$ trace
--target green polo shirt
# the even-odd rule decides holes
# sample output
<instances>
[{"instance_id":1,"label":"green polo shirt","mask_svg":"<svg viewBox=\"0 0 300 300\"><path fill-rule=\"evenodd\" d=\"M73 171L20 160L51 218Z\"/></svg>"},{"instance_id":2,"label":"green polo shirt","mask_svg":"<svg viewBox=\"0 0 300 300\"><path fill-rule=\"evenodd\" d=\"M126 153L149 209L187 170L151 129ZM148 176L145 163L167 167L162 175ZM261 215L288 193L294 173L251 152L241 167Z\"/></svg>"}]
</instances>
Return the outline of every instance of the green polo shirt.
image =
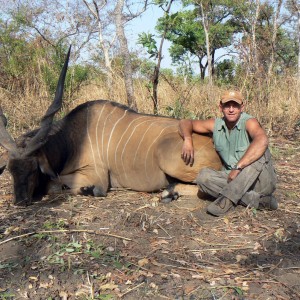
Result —
<instances>
[{"instance_id":1,"label":"green polo shirt","mask_svg":"<svg viewBox=\"0 0 300 300\"><path fill-rule=\"evenodd\" d=\"M216 118L214 127L213 136L214 146L216 150L220 156L223 162L223 170L229 173L232 167L239 161L246 151L250 144L251 140L246 130L246 121L251 118L253 118L252 116L246 113L242 113L236 125L229 131L227 127L223 118Z\"/></svg>"}]
</instances>

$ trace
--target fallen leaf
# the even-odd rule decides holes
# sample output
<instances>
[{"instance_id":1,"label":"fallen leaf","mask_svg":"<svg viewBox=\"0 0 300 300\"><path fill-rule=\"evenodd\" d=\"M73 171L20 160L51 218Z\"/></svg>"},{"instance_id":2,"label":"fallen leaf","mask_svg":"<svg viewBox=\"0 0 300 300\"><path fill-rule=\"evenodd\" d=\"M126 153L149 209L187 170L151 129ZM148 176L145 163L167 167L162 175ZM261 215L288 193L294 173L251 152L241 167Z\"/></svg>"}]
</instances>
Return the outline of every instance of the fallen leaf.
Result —
<instances>
[{"instance_id":1,"label":"fallen leaf","mask_svg":"<svg viewBox=\"0 0 300 300\"><path fill-rule=\"evenodd\" d=\"M145 258L142 258L144 259L140 259L138 262L138 264L140 267L144 267L143 266L148 264L149 263L149 259Z\"/></svg>"},{"instance_id":2,"label":"fallen leaf","mask_svg":"<svg viewBox=\"0 0 300 300\"><path fill-rule=\"evenodd\" d=\"M53 284L53 282L48 283L46 282L40 282L39 287L41 288L45 288L46 289L52 286Z\"/></svg>"},{"instance_id":3,"label":"fallen leaf","mask_svg":"<svg viewBox=\"0 0 300 300\"><path fill-rule=\"evenodd\" d=\"M226 269L224 270L226 274L234 274L235 272L231 269Z\"/></svg>"},{"instance_id":4,"label":"fallen leaf","mask_svg":"<svg viewBox=\"0 0 300 300\"><path fill-rule=\"evenodd\" d=\"M192 275L192 278L197 279L204 279L204 276L202 274L198 274L196 275Z\"/></svg>"},{"instance_id":5,"label":"fallen leaf","mask_svg":"<svg viewBox=\"0 0 300 300\"><path fill-rule=\"evenodd\" d=\"M276 240L283 241L284 241L284 228L281 228L277 229L275 233L274 232L274 236L278 239Z\"/></svg>"},{"instance_id":6,"label":"fallen leaf","mask_svg":"<svg viewBox=\"0 0 300 300\"><path fill-rule=\"evenodd\" d=\"M150 286L151 288L156 289L159 287L154 283L152 282L151 281Z\"/></svg>"},{"instance_id":7,"label":"fallen leaf","mask_svg":"<svg viewBox=\"0 0 300 300\"><path fill-rule=\"evenodd\" d=\"M159 199L158 198L158 201L152 201L151 204L152 207L157 207L159 205L159 201L158 203Z\"/></svg>"},{"instance_id":8,"label":"fallen leaf","mask_svg":"<svg viewBox=\"0 0 300 300\"><path fill-rule=\"evenodd\" d=\"M272 288L271 285L267 284L263 284L262 287L264 289L271 289Z\"/></svg>"},{"instance_id":9,"label":"fallen leaf","mask_svg":"<svg viewBox=\"0 0 300 300\"><path fill-rule=\"evenodd\" d=\"M154 247L164 244L169 244L169 242L163 239L160 240L156 241L155 241L151 243L151 246Z\"/></svg>"},{"instance_id":10,"label":"fallen leaf","mask_svg":"<svg viewBox=\"0 0 300 300\"><path fill-rule=\"evenodd\" d=\"M11 226L5 229L7 230L4 231L4 235L8 235L12 232L15 232L20 230L20 227Z\"/></svg>"},{"instance_id":11,"label":"fallen leaf","mask_svg":"<svg viewBox=\"0 0 300 300\"><path fill-rule=\"evenodd\" d=\"M242 290L244 291L248 291L249 289L248 282L244 281L242 284Z\"/></svg>"},{"instance_id":12,"label":"fallen leaf","mask_svg":"<svg viewBox=\"0 0 300 300\"><path fill-rule=\"evenodd\" d=\"M80 288L80 289L76 291L75 296L87 296L89 293L89 291L87 287L83 287L85 288Z\"/></svg>"},{"instance_id":13,"label":"fallen leaf","mask_svg":"<svg viewBox=\"0 0 300 300\"><path fill-rule=\"evenodd\" d=\"M117 285L113 283L108 283L100 286L100 290L104 291L105 290L113 290L119 287L117 286L119 285Z\"/></svg>"},{"instance_id":14,"label":"fallen leaf","mask_svg":"<svg viewBox=\"0 0 300 300\"><path fill-rule=\"evenodd\" d=\"M68 294L66 292L62 291L60 291L59 295L62 299L63 300L67 300L68 298Z\"/></svg>"},{"instance_id":15,"label":"fallen leaf","mask_svg":"<svg viewBox=\"0 0 300 300\"><path fill-rule=\"evenodd\" d=\"M36 282L37 280L38 282L38 278L34 276L30 276L29 279Z\"/></svg>"},{"instance_id":16,"label":"fallen leaf","mask_svg":"<svg viewBox=\"0 0 300 300\"><path fill-rule=\"evenodd\" d=\"M246 260L248 257L245 255L236 255L236 261L239 262Z\"/></svg>"},{"instance_id":17,"label":"fallen leaf","mask_svg":"<svg viewBox=\"0 0 300 300\"><path fill-rule=\"evenodd\" d=\"M128 245L129 241L123 240L122 241L125 247Z\"/></svg>"},{"instance_id":18,"label":"fallen leaf","mask_svg":"<svg viewBox=\"0 0 300 300\"><path fill-rule=\"evenodd\" d=\"M254 250L257 250L261 248L261 244L257 242L254 244Z\"/></svg>"},{"instance_id":19,"label":"fallen leaf","mask_svg":"<svg viewBox=\"0 0 300 300\"><path fill-rule=\"evenodd\" d=\"M171 273L171 276L175 278L181 278L181 276L179 274L175 273Z\"/></svg>"},{"instance_id":20,"label":"fallen leaf","mask_svg":"<svg viewBox=\"0 0 300 300\"><path fill-rule=\"evenodd\" d=\"M196 284L187 284L185 285L184 286L184 293L187 294L188 294L194 290L196 286L194 285Z\"/></svg>"}]
</instances>

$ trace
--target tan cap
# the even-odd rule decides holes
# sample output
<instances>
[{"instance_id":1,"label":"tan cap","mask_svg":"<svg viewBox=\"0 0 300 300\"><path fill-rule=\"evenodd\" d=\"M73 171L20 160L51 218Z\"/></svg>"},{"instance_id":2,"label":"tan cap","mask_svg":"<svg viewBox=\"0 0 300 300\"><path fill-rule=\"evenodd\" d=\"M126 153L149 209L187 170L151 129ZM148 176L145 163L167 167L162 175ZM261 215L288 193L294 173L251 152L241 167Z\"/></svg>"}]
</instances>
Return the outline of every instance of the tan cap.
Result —
<instances>
[{"instance_id":1,"label":"tan cap","mask_svg":"<svg viewBox=\"0 0 300 300\"><path fill-rule=\"evenodd\" d=\"M221 95L221 102L222 104L226 103L230 101L234 101L238 103L238 104L242 104L243 102L243 98L242 94L238 91L233 90L229 90L225 92Z\"/></svg>"}]
</instances>

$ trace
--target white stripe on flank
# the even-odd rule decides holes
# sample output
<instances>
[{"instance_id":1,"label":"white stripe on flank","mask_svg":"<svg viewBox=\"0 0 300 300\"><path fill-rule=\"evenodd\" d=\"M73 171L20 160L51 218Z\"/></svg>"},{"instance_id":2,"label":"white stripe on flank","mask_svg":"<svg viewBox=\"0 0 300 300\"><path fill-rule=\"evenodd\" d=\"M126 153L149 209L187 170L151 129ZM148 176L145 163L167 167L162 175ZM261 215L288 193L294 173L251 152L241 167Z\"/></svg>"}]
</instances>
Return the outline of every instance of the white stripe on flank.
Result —
<instances>
[{"instance_id":1,"label":"white stripe on flank","mask_svg":"<svg viewBox=\"0 0 300 300\"><path fill-rule=\"evenodd\" d=\"M149 119L142 122L136 125L124 146L122 152L120 161L121 161L123 171L123 175L124 173L127 180L127 172L125 172L125 169L123 160L123 156L127 145L129 141L138 127L143 124L150 121L151 122L153 122L152 118L149 118ZM133 168L134 166L134 161L132 166ZM149 127L151 127L152 124L151 123Z\"/></svg>"},{"instance_id":2,"label":"white stripe on flank","mask_svg":"<svg viewBox=\"0 0 300 300\"><path fill-rule=\"evenodd\" d=\"M141 139L140 140L140 141L137 148L136 147L135 157L134 155L133 165L135 164L136 158L140 147L142 143L144 138L145 138L147 132L150 130L151 126L155 125L160 122L164 122L167 120L161 119L159 120L151 120L153 121L144 133ZM176 126L172 124L171 126ZM169 125L168 127L170 127Z\"/></svg>"},{"instance_id":3,"label":"white stripe on flank","mask_svg":"<svg viewBox=\"0 0 300 300\"><path fill-rule=\"evenodd\" d=\"M115 108L108 114L107 115L105 121L103 122L102 135L102 155L104 155L104 133L106 129L106 123L110 116L111 115L113 114L117 107L113 107ZM104 159L103 162L104 164Z\"/></svg>"},{"instance_id":4,"label":"white stripe on flank","mask_svg":"<svg viewBox=\"0 0 300 300\"><path fill-rule=\"evenodd\" d=\"M149 147L145 157L145 165L144 163L145 168L145 172L147 179L150 179L148 175L147 168L148 156L151 148L156 142L158 140L165 130L171 127L175 127L177 131L178 129L178 124L174 125L176 124L172 124L168 126L167 126L161 130L161 131L158 136L157 136ZM152 167L153 165L153 156L152 158ZM150 158L149 159L150 161Z\"/></svg>"},{"instance_id":5,"label":"white stripe on flank","mask_svg":"<svg viewBox=\"0 0 300 300\"><path fill-rule=\"evenodd\" d=\"M99 181L103 184L102 178L101 177L99 173L98 172L98 168L96 166L96 159L94 151L93 146L92 140L89 132L89 106L87 106L87 116L86 114L87 120L87 134L91 149L93 160L95 168L95 170L97 177L101 180Z\"/></svg>"},{"instance_id":6,"label":"white stripe on flank","mask_svg":"<svg viewBox=\"0 0 300 300\"><path fill-rule=\"evenodd\" d=\"M107 168L110 169L109 160L109 149L112 136L115 129L117 125L126 115L128 111L127 108L124 112L123 116L119 118L117 122L116 121L112 129L111 128L111 132L108 140L107 147L107 151L106 155L107 159ZM116 152L116 149L115 150Z\"/></svg>"},{"instance_id":7,"label":"white stripe on flank","mask_svg":"<svg viewBox=\"0 0 300 300\"><path fill-rule=\"evenodd\" d=\"M139 120L141 119L148 118L148 116L143 116L136 118L129 123L127 127L124 131L116 147L115 152L115 163L116 169L116 173L119 177L120 172L119 174L118 170L117 155L118 149L121 143L123 138L126 134L129 129L134 122ZM131 133L131 134L129 138L130 140L130 137L131 137L133 133ZM139 126L139 125L140 124L136 125ZM134 129L133 132L135 129L134 127ZM120 160L121 162L121 159Z\"/></svg>"},{"instance_id":8,"label":"white stripe on flank","mask_svg":"<svg viewBox=\"0 0 300 300\"><path fill-rule=\"evenodd\" d=\"M106 105L107 104L103 104L102 107L101 111L98 117L96 124L96 130L95 135L97 151L99 159L102 163L103 165L104 163L103 154L103 150L102 151L102 153L100 153L99 141L100 139L98 136L98 132L100 120L101 120L102 114ZM102 149L104 148L103 147L102 145Z\"/></svg>"}]
</instances>

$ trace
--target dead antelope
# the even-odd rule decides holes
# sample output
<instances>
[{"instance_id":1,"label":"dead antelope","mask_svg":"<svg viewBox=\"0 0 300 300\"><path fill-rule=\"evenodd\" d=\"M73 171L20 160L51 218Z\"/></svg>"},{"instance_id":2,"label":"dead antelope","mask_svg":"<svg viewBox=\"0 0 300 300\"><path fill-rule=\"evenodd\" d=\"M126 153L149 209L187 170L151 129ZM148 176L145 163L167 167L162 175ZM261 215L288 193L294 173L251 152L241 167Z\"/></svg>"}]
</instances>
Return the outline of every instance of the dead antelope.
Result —
<instances>
[{"instance_id":1,"label":"dead antelope","mask_svg":"<svg viewBox=\"0 0 300 300\"><path fill-rule=\"evenodd\" d=\"M3 171L6 165L12 176L14 187L14 203L20 205L28 205L37 200L51 191L61 191L66 188L70 193L98 196L105 196L109 188L125 187L137 191L151 192L160 190L175 181L190 183L194 181L200 169L204 167L211 167L217 169L221 167L220 160L213 147L210 137L199 135L194 135L193 140L195 147L195 161L193 166L186 166L181 157L182 139L178 132L178 120L171 118L139 114L125 106L110 101L100 100L88 102L78 106L65 117L59 121L53 122L54 115L61 108L64 82L70 53L69 50L57 87L55 98L42 119L40 128L23 135L17 144L5 129L6 118L0 110L0 144L7 150L8 159L1 169Z\"/></svg>"}]
</instances>

